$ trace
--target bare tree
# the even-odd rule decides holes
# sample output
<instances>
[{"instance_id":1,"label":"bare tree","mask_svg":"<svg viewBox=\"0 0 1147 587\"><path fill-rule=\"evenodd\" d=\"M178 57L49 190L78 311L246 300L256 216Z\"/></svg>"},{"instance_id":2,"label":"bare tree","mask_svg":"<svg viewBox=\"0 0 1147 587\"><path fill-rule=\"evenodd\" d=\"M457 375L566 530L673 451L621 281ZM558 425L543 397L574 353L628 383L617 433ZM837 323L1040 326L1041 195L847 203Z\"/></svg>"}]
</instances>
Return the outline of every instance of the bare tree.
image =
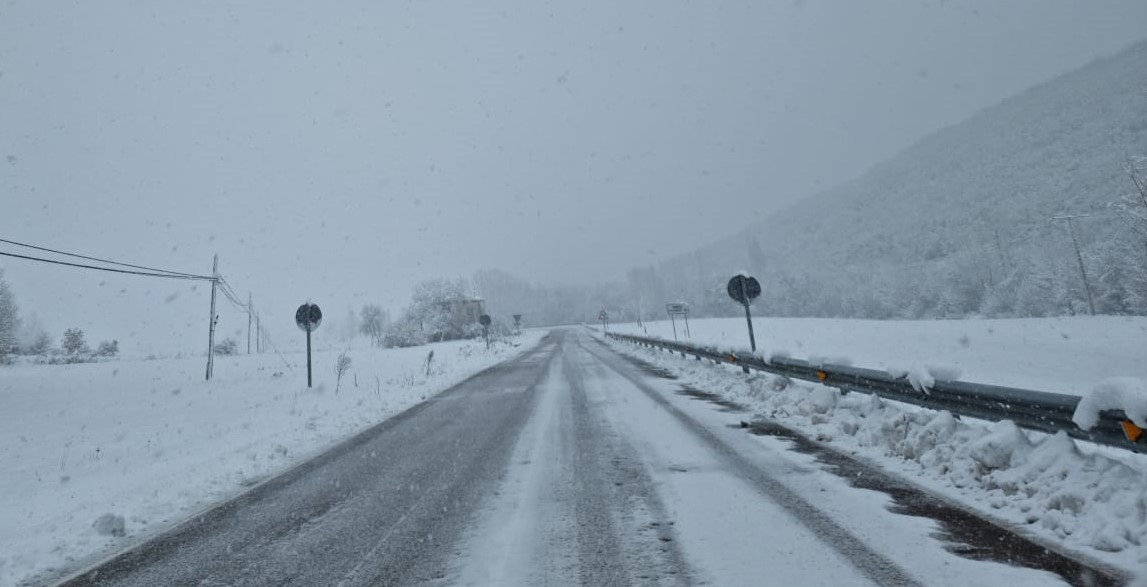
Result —
<instances>
[{"instance_id":1,"label":"bare tree","mask_svg":"<svg viewBox=\"0 0 1147 587\"><path fill-rule=\"evenodd\" d=\"M1121 217L1125 224L1147 242L1147 157L1128 157L1124 164L1124 170L1128 175L1134 187L1134 191L1126 194L1114 205L1121 213Z\"/></svg>"},{"instance_id":2,"label":"bare tree","mask_svg":"<svg viewBox=\"0 0 1147 587\"><path fill-rule=\"evenodd\" d=\"M51 347L51 339L49 334L45 331L40 331L28 346L28 353L34 355L38 355L42 356L47 354Z\"/></svg>"},{"instance_id":3,"label":"bare tree","mask_svg":"<svg viewBox=\"0 0 1147 587\"><path fill-rule=\"evenodd\" d=\"M335 394L338 395L341 383L341 379L344 375L352 367L352 360L345 351L338 356L336 367L336 373L337 377L336 382L336 389Z\"/></svg>"}]
</instances>

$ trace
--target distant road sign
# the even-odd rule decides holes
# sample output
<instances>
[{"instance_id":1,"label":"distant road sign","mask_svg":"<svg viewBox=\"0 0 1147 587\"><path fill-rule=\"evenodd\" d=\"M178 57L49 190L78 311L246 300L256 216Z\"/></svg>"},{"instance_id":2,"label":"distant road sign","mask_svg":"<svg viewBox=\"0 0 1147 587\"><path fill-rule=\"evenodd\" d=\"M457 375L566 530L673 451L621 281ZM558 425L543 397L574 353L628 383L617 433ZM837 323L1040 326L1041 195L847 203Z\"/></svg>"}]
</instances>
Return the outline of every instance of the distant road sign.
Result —
<instances>
[{"instance_id":1,"label":"distant road sign","mask_svg":"<svg viewBox=\"0 0 1147 587\"><path fill-rule=\"evenodd\" d=\"M604 321L608 320L609 317L607 311L603 309L600 313L598 317L599 321Z\"/></svg>"},{"instance_id":2,"label":"distant road sign","mask_svg":"<svg viewBox=\"0 0 1147 587\"><path fill-rule=\"evenodd\" d=\"M512 316L516 325L520 324L522 316L522 314L514 314Z\"/></svg>"},{"instance_id":3,"label":"distant road sign","mask_svg":"<svg viewBox=\"0 0 1147 587\"><path fill-rule=\"evenodd\" d=\"M487 349L489 349L491 345L489 335L489 327L492 321L491 317L486 314L482 314L479 318L479 322L483 329L483 334L485 341Z\"/></svg>"},{"instance_id":4,"label":"distant road sign","mask_svg":"<svg viewBox=\"0 0 1147 587\"><path fill-rule=\"evenodd\" d=\"M727 291L728 295L734 300L742 304L749 304L761 294L761 287L757 279L750 276L740 275L736 275L728 282Z\"/></svg>"},{"instance_id":5,"label":"distant road sign","mask_svg":"<svg viewBox=\"0 0 1147 587\"><path fill-rule=\"evenodd\" d=\"M311 333L318 328L322 320L322 312L318 306L308 302L300 306L296 312L296 323L298 327L306 332L307 350L307 375L308 389L312 384L311 337Z\"/></svg>"},{"instance_id":6,"label":"distant road sign","mask_svg":"<svg viewBox=\"0 0 1147 587\"><path fill-rule=\"evenodd\" d=\"M688 323L689 307L687 303L670 303L666 305L667 312L671 319L673 328L674 340L677 340L677 331L675 317L678 316L684 316L686 327L686 336L690 336L689 331Z\"/></svg>"},{"instance_id":7,"label":"distant road sign","mask_svg":"<svg viewBox=\"0 0 1147 587\"><path fill-rule=\"evenodd\" d=\"M322 319L322 313L320 309L317 305L309 303L305 303L298 308L296 312L296 324L302 330L309 332L316 330L321 323Z\"/></svg>"},{"instance_id":8,"label":"distant road sign","mask_svg":"<svg viewBox=\"0 0 1147 587\"><path fill-rule=\"evenodd\" d=\"M727 293L732 299L742 304L744 308L751 348L755 354L756 350L755 336L750 309L750 303L761 294L761 288L759 282L753 277L743 274L739 274L731 278L727 287ZM749 372L748 367L741 367L745 373Z\"/></svg>"}]
</instances>

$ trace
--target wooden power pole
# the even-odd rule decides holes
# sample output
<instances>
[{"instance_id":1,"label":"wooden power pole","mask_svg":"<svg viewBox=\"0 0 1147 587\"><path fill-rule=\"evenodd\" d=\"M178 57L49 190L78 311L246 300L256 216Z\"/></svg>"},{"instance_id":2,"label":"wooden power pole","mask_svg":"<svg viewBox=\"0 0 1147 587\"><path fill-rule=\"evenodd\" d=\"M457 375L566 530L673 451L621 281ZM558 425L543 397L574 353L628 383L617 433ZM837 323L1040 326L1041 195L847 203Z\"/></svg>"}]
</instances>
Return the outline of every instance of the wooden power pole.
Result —
<instances>
[{"instance_id":1,"label":"wooden power pole","mask_svg":"<svg viewBox=\"0 0 1147 587\"><path fill-rule=\"evenodd\" d=\"M209 337L209 344L207 357L206 376L206 380L211 380L213 373L213 362L214 340L215 328L217 319L216 314L216 293L218 281L218 254L215 254L213 263L211 299L210 304Z\"/></svg>"}]
</instances>

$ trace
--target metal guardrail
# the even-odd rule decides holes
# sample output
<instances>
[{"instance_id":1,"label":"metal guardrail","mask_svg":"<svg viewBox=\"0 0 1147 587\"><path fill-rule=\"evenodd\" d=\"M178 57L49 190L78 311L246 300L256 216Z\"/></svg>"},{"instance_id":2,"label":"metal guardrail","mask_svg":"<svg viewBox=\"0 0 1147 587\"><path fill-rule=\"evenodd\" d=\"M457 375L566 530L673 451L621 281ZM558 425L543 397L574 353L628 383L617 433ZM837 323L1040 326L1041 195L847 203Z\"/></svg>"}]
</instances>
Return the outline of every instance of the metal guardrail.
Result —
<instances>
[{"instance_id":1,"label":"metal guardrail","mask_svg":"<svg viewBox=\"0 0 1147 587\"><path fill-rule=\"evenodd\" d=\"M679 353L683 356L740 366L746 373L754 370L822 384L842 391L874 394L880 397L933 409L949 411L954 414L991 421L1010 420L1020 427L1052 434L1062 431L1075 438L1139 452L1147 452L1147 433L1131 438L1138 430L1120 409L1101 412L1099 422L1089 430L1080 429L1071 419L1081 399L1077 396L959 381L936 380L932 386L922 390L915 388L906 377L896 377L886 372L856 367L835 365L815 365L803 360L777 356L767 360L758 356L720 350L716 348L624 334L606 333L609 338Z\"/></svg>"}]
</instances>

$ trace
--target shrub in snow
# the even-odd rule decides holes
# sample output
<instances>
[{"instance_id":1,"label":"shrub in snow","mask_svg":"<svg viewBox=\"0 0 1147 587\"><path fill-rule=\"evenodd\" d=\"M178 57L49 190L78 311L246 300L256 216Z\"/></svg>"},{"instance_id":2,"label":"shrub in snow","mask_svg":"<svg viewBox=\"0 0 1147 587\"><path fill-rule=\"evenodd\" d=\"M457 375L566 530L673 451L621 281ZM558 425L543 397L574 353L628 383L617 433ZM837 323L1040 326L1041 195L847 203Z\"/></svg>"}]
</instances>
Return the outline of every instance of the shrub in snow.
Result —
<instances>
[{"instance_id":1,"label":"shrub in snow","mask_svg":"<svg viewBox=\"0 0 1147 587\"><path fill-rule=\"evenodd\" d=\"M112 341L102 341L98 346L95 354L101 357L115 357L118 353L118 343L117 339Z\"/></svg>"},{"instance_id":2,"label":"shrub in snow","mask_svg":"<svg viewBox=\"0 0 1147 587\"><path fill-rule=\"evenodd\" d=\"M227 338L215 345L214 350L215 354L222 355L234 355L238 354L238 344L233 338Z\"/></svg>"},{"instance_id":3,"label":"shrub in snow","mask_svg":"<svg viewBox=\"0 0 1147 587\"><path fill-rule=\"evenodd\" d=\"M96 519L93 523L93 527L98 534L106 536L122 537L126 534L124 517L109 513L105 513Z\"/></svg>"},{"instance_id":4,"label":"shrub in snow","mask_svg":"<svg viewBox=\"0 0 1147 587\"><path fill-rule=\"evenodd\" d=\"M352 359L344 352L339 355L336 364L336 369L335 369L337 377L335 394L338 394L341 384L341 378L350 370L352 363Z\"/></svg>"}]
</instances>

